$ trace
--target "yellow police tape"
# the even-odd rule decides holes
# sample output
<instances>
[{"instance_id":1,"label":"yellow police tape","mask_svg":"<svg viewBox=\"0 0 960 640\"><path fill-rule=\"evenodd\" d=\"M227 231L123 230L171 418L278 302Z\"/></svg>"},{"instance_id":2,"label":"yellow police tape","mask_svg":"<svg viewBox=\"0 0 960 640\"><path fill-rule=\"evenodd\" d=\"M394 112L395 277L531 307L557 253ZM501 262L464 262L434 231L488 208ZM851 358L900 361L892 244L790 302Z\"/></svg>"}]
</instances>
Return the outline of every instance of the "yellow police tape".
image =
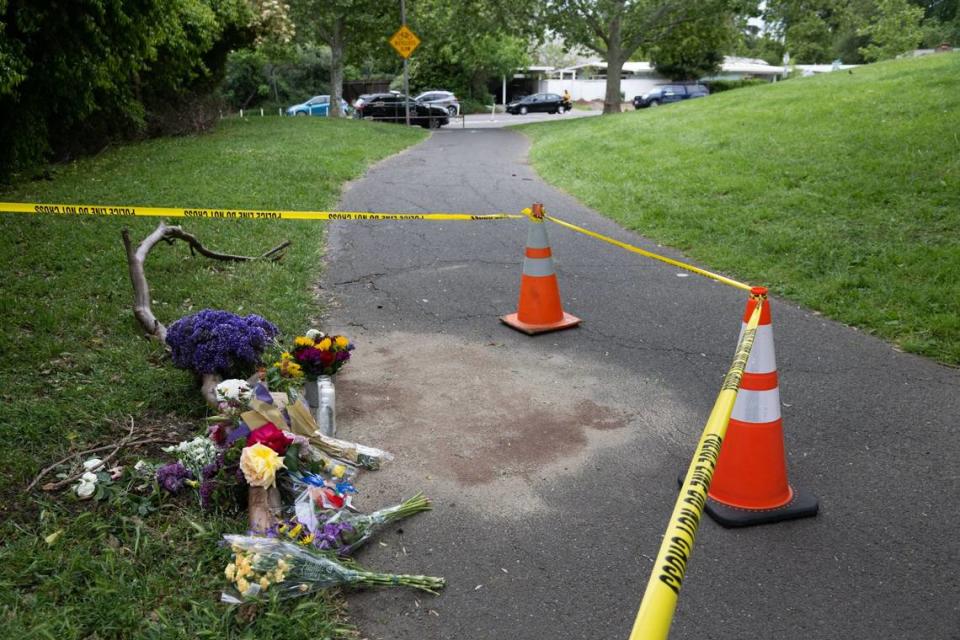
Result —
<instances>
[{"instance_id":1,"label":"yellow police tape","mask_svg":"<svg viewBox=\"0 0 960 640\"><path fill-rule=\"evenodd\" d=\"M583 228L548 215L537 217L533 216L530 208L524 209L521 214L497 213L491 214L442 213L406 214L366 212L298 211L272 210L183 208L101 205L18 203L0 202L0 213L50 214L68 217L78 216L157 217L173 217L219 219L329 220L412 220L435 221L479 221L527 218L535 223L546 219L577 232L649 258L654 259L743 290L750 290L751 286L723 276L640 248Z\"/></svg>"},{"instance_id":2,"label":"yellow police tape","mask_svg":"<svg viewBox=\"0 0 960 640\"><path fill-rule=\"evenodd\" d=\"M758 302L747 324L730 368L708 419L680 491L649 580L629 640L667 640L688 560L692 553L695 536L705 506L710 485L745 367L753 345L762 307L766 303L765 296L755 296Z\"/></svg>"},{"instance_id":3,"label":"yellow police tape","mask_svg":"<svg viewBox=\"0 0 960 640\"><path fill-rule=\"evenodd\" d=\"M600 240L646 257L660 261L686 270L730 286L749 291L752 286L709 271L648 251L572 224L548 215L546 219L577 232Z\"/></svg>"},{"instance_id":4,"label":"yellow police tape","mask_svg":"<svg viewBox=\"0 0 960 640\"><path fill-rule=\"evenodd\" d=\"M508 219L523 219L524 215L503 213L479 215L462 213L441 213L405 214L360 212L303 211L228 209L176 208L131 206L17 203L0 202L0 213L50 214L64 216L172 217L222 219L325 220L413 220L436 221L478 221Z\"/></svg>"}]
</instances>

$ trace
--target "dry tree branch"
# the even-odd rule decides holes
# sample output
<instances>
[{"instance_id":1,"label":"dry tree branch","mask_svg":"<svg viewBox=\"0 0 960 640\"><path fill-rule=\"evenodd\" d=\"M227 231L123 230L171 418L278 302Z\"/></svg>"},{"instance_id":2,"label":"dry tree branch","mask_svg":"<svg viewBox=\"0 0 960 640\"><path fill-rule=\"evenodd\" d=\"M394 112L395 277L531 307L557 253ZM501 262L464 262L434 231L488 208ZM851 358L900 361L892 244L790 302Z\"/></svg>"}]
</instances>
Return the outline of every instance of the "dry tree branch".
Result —
<instances>
[{"instance_id":1,"label":"dry tree branch","mask_svg":"<svg viewBox=\"0 0 960 640\"><path fill-rule=\"evenodd\" d=\"M134 439L134 418L130 416L130 427L127 434L119 442L73 453L43 469L23 491L28 492L47 474L62 464L78 457L109 449L114 449L106 457L102 458L98 470L107 467L106 463L116 456L122 448L160 442L177 442L167 437L154 437L138 439ZM56 491L66 486L80 478L86 470L82 469L57 482L48 483L42 486L42 491Z\"/></svg>"},{"instance_id":2,"label":"dry tree branch","mask_svg":"<svg viewBox=\"0 0 960 640\"><path fill-rule=\"evenodd\" d=\"M208 249L192 234L185 232L180 226L169 226L161 221L155 230L134 249L128 229L122 229L122 236L126 252L129 272L134 291L134 314L148 336L164 342L166 335L166 327L156 319L152 311L149 287L144 270L144 264L149 253L158 242L164 241L170 244L177 239L187 242L191 250L191 254L195 251L208 258L227 261L242 261L265 260L278 261L284 257L286 248L291 245L291 241L286 241L259 256L241 256L221 253Z\"/></svg>"}]
</instances>

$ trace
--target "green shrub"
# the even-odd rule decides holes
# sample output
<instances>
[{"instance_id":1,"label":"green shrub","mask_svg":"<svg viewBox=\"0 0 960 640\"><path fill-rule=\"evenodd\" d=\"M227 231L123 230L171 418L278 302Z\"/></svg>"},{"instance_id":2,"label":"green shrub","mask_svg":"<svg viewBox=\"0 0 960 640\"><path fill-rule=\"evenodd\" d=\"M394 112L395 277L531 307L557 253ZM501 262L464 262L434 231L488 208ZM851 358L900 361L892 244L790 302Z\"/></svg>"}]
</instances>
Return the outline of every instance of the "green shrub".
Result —
<instances>
[{"instance_id":1,"label":"green shrub","mask_svg":"<svg viewBox=\"0 0 960 640\"><path fill-rule=\"evenodd\" d=\"M767 84L766 80L756 79L742 79L738 80L725 80L703 81L700 83L707 85L711 93L719 93L725 91L752 86Z\"/></svg>"}]
</instances>

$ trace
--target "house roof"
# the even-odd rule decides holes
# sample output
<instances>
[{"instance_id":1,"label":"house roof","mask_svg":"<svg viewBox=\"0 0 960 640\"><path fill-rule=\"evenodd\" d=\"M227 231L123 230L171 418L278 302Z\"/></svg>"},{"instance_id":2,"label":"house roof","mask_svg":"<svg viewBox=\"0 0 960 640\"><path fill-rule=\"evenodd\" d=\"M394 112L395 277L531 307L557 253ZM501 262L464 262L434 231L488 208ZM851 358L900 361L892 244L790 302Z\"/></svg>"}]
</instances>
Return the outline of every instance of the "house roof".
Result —
<instances>
[{"instance_id":1,"label":"house roof","mask_svg":"<svg viewBox=\"0 0 960 640\"><path fill-rule=\"evenodd\" d=\"M756 75L777 75L782 73L782 67L771 66L763 60L726 56L721 66L721 73L742 73ZM559 69L552 69L556 73L567 73L586 68L607 69L607 63L601 60L593 60ZM629 73L650 73L656 71L649 61L629 61L623 64L623 70Z\"/></svg>"}]
</instances>

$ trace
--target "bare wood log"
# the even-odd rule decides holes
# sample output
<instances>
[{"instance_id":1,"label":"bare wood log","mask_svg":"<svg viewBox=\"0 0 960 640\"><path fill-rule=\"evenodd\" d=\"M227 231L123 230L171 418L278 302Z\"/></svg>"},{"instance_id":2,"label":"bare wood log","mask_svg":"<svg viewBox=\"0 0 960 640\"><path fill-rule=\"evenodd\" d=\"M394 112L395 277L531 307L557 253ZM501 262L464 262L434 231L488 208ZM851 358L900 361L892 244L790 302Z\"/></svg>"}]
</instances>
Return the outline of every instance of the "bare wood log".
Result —
<instances>
[{"instance_id":1,"label":"bare wood log","mask_svg":"<svg viewBox=\"0 0 960 640\"><path fill-rule=\"evenodd\" d=\"M155 230L134 249L128 229L121 230L127 257L129 272L134 291L134 315L148 336L164 342L167 330L165 326L157 320L152 311L149 287L144 270L145 261L151 249L160 241L171 243L177 239L187 242L192 251L213 259L229 261L241 261L264 260L278 261L284 257L286 248L290 246L291 241L286 241L259 256L241 256L216 252L206 248L202 244L194 235L186 232L180 226L169 226L161 221Z\"/></svg>"},{"instance_id":2,"label":"bare wood log","mask_svg":"<svg viewBox=\"0 0 960 640\"><path fill-rule=\"evenodd\" d=\"M129 273L134 291L134 315L143 328L147 335L164 342L166 335L166 327L156 319L152 311L149 288L144 271L144 263L149 252L157 243L163 239L168 227L161 221L155 230L134 249L130 238L128 229L124 228L122 234L127 256Z\"/></svg>"},{"instance_id":3,"label":"bare wood log","mask_svg":"<svg viewBox=\"0 0 960 640\"><path fill-rule=\"evenodd\" d=\"M217 386L223 379L219 374L203 374L201 385L201 392L204 398L210 407L215 408L219 405L218 404L215 391Z\"/></svg>"},{"instance_id":4,"label":"bare wood log","mask_svg":"<svg viewBox=\"0 0 960 640\"><path fill-rule=\"evenodd\" d=\"M281 510L281 502L278 488L274 485L268 488L250 486L248 492L248 504L249 530L258 533L262 534L277 523Z\"/></svg>"}]
</instances>

